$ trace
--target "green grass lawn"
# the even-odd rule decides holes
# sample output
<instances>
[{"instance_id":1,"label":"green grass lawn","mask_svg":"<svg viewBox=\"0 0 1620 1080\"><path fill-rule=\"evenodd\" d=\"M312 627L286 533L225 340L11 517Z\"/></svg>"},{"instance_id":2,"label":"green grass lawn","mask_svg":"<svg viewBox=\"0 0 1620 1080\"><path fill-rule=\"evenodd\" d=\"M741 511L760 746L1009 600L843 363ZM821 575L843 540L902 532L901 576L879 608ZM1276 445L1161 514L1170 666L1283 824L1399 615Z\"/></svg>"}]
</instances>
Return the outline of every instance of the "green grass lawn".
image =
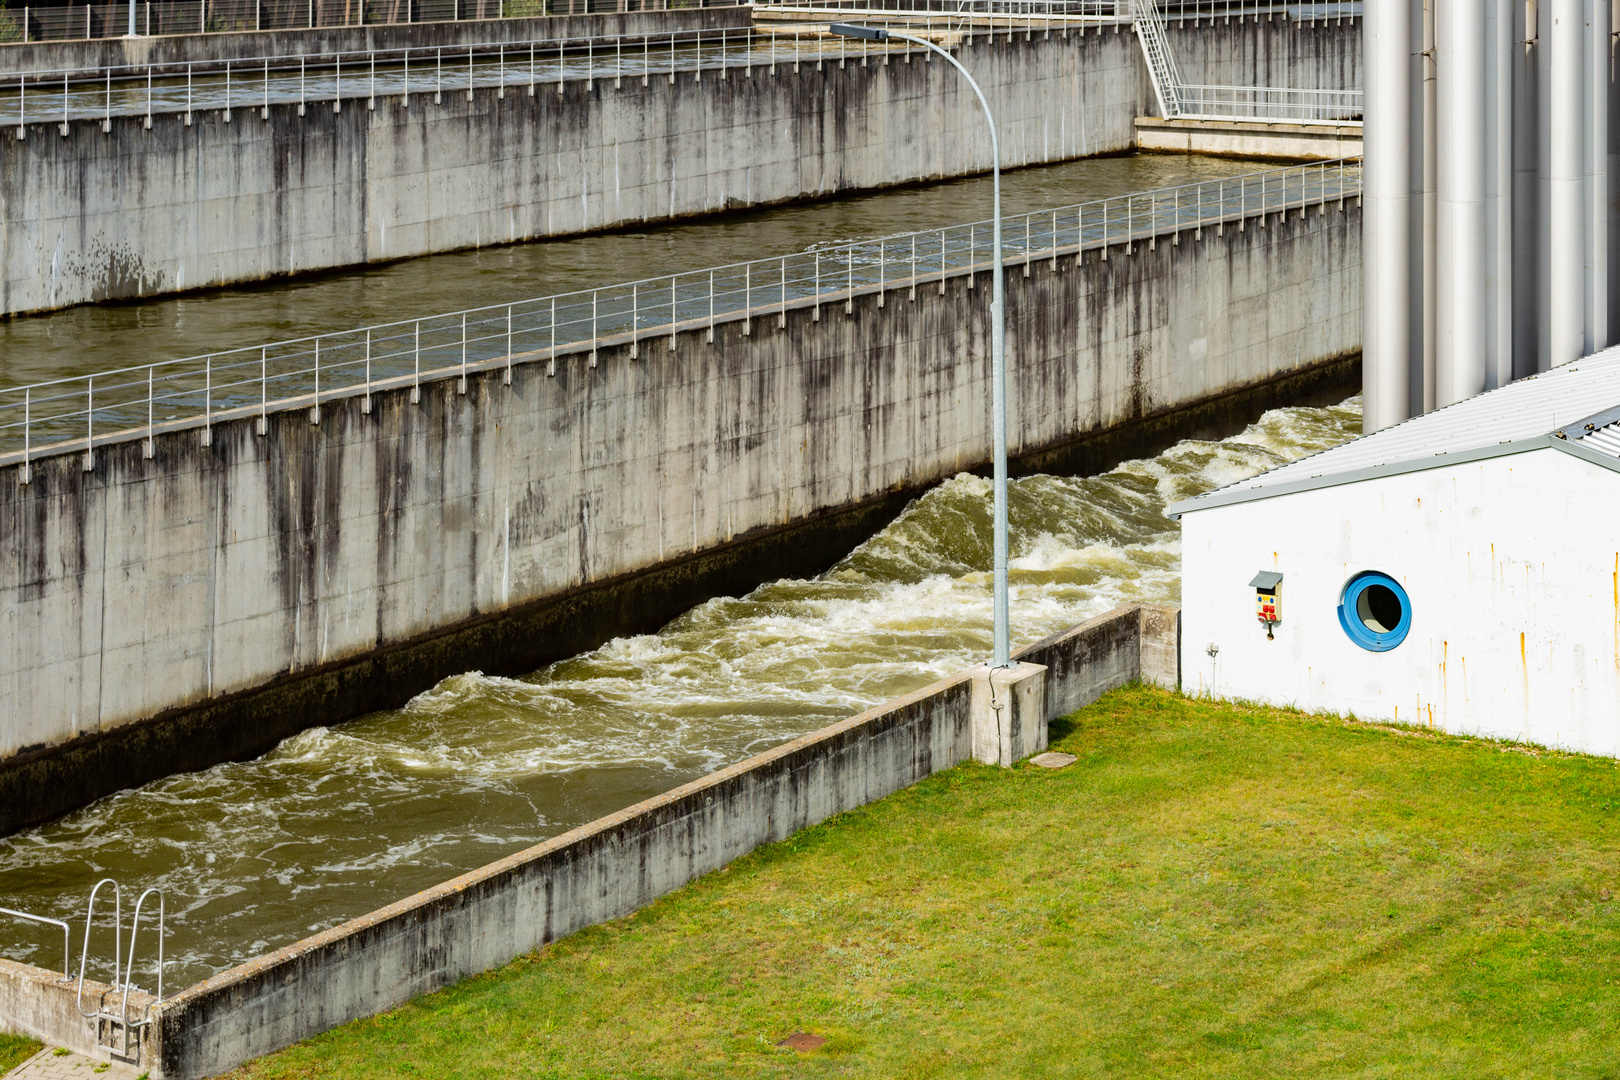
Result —
<instances>
[{"instance_id":1,"label":"green grass lawn","mask_svg":"<svg viewBox=\"0 0 1620 1080\"><path fill-rule=\"evenodd\" d=\"M1063 771L966 765L749 856L629 918L582 932L496 971L248 1065L237 1077L1173 1077L1620 1077L1620 772L1616 762L1259 708L1193 701L1148 688L1126 688L1054 726L1054 744L1080 758ZM830 1039L805 1055L773 1044L801 1029Z\"/></svg>"},{"instance_id":2,"label":"green grass lawn","mask_svg":"<svg viewBox=\"0 0 1620 1080\"><path fill-rule=\"evenodd\" d=\"M0 1075L16 1067L43 1048L41 1043L22 1036L0 1033Z\"/></svg>"}]
</instances>

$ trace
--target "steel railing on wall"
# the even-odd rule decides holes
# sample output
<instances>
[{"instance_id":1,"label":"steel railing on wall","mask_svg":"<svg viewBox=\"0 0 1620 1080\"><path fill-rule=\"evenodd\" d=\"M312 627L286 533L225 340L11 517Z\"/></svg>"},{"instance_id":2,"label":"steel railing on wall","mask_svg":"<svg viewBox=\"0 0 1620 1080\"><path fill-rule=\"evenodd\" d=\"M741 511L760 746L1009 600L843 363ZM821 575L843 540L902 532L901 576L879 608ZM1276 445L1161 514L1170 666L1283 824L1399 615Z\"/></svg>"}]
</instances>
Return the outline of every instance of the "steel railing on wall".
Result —
<instances>
[{"instance_id":1,"label":"steel railing on wall","mask_svg":"<svg viewBox=\"0 0 1620 1080\"><path fill-rule=\"evenodd\" d=\"M1339 124L1359 122L1362 111L1362 92L1358 90L1341 90L1203 85L1181 83L1177 89L1180 116L1188 118L1208 117L1217 118L1239 117L1276 122Z\"/></svg>"},{"instance_id":2,"label":"steel railing on wall","mask_svg":"<svg viewBox=\"0 0 1620 1080\"><path fill-rule=\"evenodd\" d=\"M366 412L377 389L409 387L415 401L423 381L452 378L465 393L470 372L503 368L509 382L514 363L545 363L551 375L561 359L595 368L599 349L627 345L631 359L647 360L675 352L682 332L714 336L716 324L741 322L744 335L786 325L788 311L809 308L817 321L827 309L849 311L856 293L877 292L881 305L891 293L944 287L948 278L989 269L991 227L984 221L813 249L778 257L242 348L0 390L0 454L21 462L21 482L30 481L29 462L39 454L82 451L85 469L93 466L96 445L140 438L150 457L156 433L177 427L197 427L206 445L214 424L227 417L257 416L262 434L268 412L304 407L318 424L323 403L337 396L360 396ZM1005 219L1005 260L1015 270L1089 250L1151 242L1160 235L1339 201L1361 193L1360 163L1344 160L1277 169L1048 209Z\"/></svg>"},{"instance_id":3,"label":"steel railing on wall","mask_svg":"<svg viewBox=\"0 0 1620 1080\"><path fill-rule=\"evenodd\" d=\"M479 20L668 10L684 8L744 6L744 0L136 0L136 33L145 36ZM0 43L125 37L129 29L129 2L51 6L24 5L0 9Z\"/></svg>"},{"instance_id":4,"label":"steel railing on wall","mask_svg":"<svg viewBox=\"0 0 1620 1080\"><path fill-rule=\"evenodd\" d=\"M751 26L642 35L587 38L570 37L432 47L247 57L219 61L23 71L0 80L0 125L25 138L27 124L56 123L65 136L72 121L101 121L106 131L116 116L153 116L219 109L229 121L233 110L262 109L278 103L314 104L363 99L373 108L378 97L469 92L474 85L522 89L533 95L539 86L577 80L665 77L730 69L845 61L870 55L899 55L912 50L901 42L875 43L785 28ZM924 34L937 32L925 21Z\"/></svg>"},{"instance_id":5,"label":"steel railing on wall","mask_svg":"<svg viewBox=\"0 0 1620 1080\"><path fill-rule=\"evenodd\" d=\"M998 20L1008 18L1024 23L1048 20L1112 20L1129 18L1129 0L770 0L769 4L755 4L756 13L833 11L849 15L868 13L883 16L949 15L961 18L989 16Z\"/></svg>"}]
</instances>

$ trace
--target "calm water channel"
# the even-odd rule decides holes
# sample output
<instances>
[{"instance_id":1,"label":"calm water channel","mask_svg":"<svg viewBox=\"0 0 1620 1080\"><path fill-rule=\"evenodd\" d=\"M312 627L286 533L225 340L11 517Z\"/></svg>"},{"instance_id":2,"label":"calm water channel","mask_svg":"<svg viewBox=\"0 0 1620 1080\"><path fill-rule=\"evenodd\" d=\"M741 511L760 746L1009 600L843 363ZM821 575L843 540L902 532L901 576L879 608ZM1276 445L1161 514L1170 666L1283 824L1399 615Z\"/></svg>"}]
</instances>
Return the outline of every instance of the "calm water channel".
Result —
<instances>
[{"instance_id":1,"label":"calm water channel","mask_svg":"<svg viewBox=\"0 0 1620 1080\"><path fill-rule=\"evenodd\" d=\"M815 580L777 580L744 597L712 599L654 634L619 640L516 680L470 673L448 679L401 709L295 735L262 759L174 777L104 799L55 823L0 840L0 904L79 922L91 884L108 874L133 887L162 886L169 901L169 987L176 987L364 912L960 669L989 652L989 482L965 474L943 483L916 501L897 521ZM1161 514L1167 503L1338 443L1360 432L1359 400L1333 408L1273 410L1245 432L1220 442L1185 441L1153 460L1132 461L1092 478L1030 476L1011 486L1012 610L1015 644L1024 643L1133 599L1173 600L1178 596L1179 528ZM53 967L61 962L61 939L0 920L0 955Z\"/></svg>"},{"instance_id":2,"label":"calm water channel","mask_svg":"<svg viewBox=\"0 0 1620 1080\"><path fill-rule=\"evenodd\" d=\"M46 315L0 320L0 388L412 317L781 255L876 236L980 220L989 217L990 179L980 177L822 202L739 213L726 217L548 242L465 251L304 278L133 303L78 307ZM1184 155L1131 155L1019 170L1004 176L1004 210L1009 214L1260 170L1275 164Z\"/></svg>"}]
</instances>

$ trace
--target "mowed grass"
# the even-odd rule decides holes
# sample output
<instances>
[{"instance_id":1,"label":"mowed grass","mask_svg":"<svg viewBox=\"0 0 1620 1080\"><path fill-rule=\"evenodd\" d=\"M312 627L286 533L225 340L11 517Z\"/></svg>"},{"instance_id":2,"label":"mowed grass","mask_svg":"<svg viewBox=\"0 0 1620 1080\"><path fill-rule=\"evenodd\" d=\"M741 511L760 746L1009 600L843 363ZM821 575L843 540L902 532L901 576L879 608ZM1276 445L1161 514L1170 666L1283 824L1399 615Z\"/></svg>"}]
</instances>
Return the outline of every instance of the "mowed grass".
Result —
<instances>
[{"instance_id":1,"label":"mowed grass","mask_svg":"<svg viewBox=\"0 0 1620 1080\"><path fill-rule=\"evenodd\" d=\"M0 1076L22 1063L42 1049L42 1044L29 1038L0 1032Z\"/></svg>"},{"instance_id":2,"label":"mowed grass","mask_svg":"<svg viewBox=\"0 0 1620 1080\"><path fill-rule=\"evenodd\" d=\"M966 765L757 852L628 918L577 934L498 970L246 1066L238 1077L1422 1077L1620 1077L1620 773L1617 762L1179 696L1132 686L1054 726L1054 744L1080 758L1063 771ZM830 1038L807 1055L774 1045L798 1030Z\"/></svg>"}]
</instances>

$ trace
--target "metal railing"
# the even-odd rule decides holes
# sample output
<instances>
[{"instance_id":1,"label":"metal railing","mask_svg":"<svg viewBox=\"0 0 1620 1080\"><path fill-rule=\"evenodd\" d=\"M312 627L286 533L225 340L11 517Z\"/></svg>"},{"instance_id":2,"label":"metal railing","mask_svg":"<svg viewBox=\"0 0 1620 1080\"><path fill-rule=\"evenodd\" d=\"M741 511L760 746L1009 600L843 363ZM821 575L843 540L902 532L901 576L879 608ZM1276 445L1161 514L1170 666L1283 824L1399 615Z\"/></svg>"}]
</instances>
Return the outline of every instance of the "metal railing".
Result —
<instances>
[{"instance_id":1,"label":"metal railing","mask_svg":"<svg viewBox=\"0 0 1620 1080\"><path fill-rule=\"evenodd\" d=\"M1023 24L1031 22L1078 20L1129 20L1129 0L771 0L770 4L755 4L756 13L784 12L789 13L836 12L843 16L863 15L899 17L934 15L954 16L960 19L1011 19Z\"/></svg>"},{"instance_id":2,"label":"metal railing","mask_svg":"<svg viewBox=\"0 0 1620 1080\"><path fill-rule=\"evenodd\" d=\"M743 6L743 0L136 0L136 31L141 36L188 35L268 30L565 16L583 14L658 11L684 8ZM26 43L56 40L81 40L123 37L129 30L129 2L0 8L0 43Z\"/></svg>"},{"instance_id":3,"label":"metal railing","mask_svg":"<svg viewBox=\"0 0 1620 1080\"><path fill-rule=\"evenodd\" d=\"M64 137L73 121L98 121L109 131L114 116L144 116L148 127L154 114L190 114L218 108L228 122L234 110L258 109L267 117L269 105L328 103L337 109L342 101L364 99L372 109L379 97L432 94L438 102L446 92L471 92L474 86L522 89L533 96L539 86L612 79L666 77L673 82L679 72L701 77L704 71L777 67L909 51L902 42L852 42L846 38L751 26L597 38L554 38L460 45L235 58L217 61L24 71L0 80L0 125L25 139L28 124L55 123Z\"/></svg>"},{"instance_id":4,"label":"metal railing","mask_svg":"<svg viewBox=\"0 0 1620 1080\"><path fill-rule=\"evenodd\" d=\"M471 372L503 368L508 383L515 363L545 363L548 376L565 356L594 368L601 348L626 345L632 361L676 351L681 333L702 333L712 342L718 324L740 322L743 336L762 326L785 327L789 310L810 309L814 321L829 307L851 311L855 294L876 291L880 306L893 291L944 290L947 279L989 269L991 227L983 222L814 248L793 254L563 294L534 298L0 390L0 453L21 464L20 482L30 482L29 464L38 454L83 451L83 466L93 468L96 445L140 438L145 456L154 455L156 433L177 427L197 427L206 446L214 424L227 417L256 416L263 435L269 412L307 408L311 424L320 424L322 405L337 396L360 396L364 413L378 389L408 387L415 402L425 380L453 378L465 394ZM1360 194L1360 163L1342 160L1270 170L1032 212L1004 220L1006 264L1025 268L1087 250L1154 242L1156 236L1341 200Z\"/></svg>"},{"instance_id":5,"label":"metal railing","mask_svg":"<svg viewBox=\"0 0 1620 1080\"><path fill-rule=\"evenodd\" d=\"M36 915L18 910L0 907L0 914L6 915L32 922L60 927L64 935L63 944L63 974L65 980L71 978L70 957L70 929L69 924L62 920Z\"/></svg>"},{"instance_id":6,"label":"metal railing","mask_svg":"<svg viewBox=\"0 0 1620 1080\"><path fill-rule=\"evenodd\" d=\"M1362 112L1363 91L1183 84L1177 87L1178 117L1228 119L1233 117L1274 122L1337 124L1359 123Z\"/></svg>"}]
</instances>

